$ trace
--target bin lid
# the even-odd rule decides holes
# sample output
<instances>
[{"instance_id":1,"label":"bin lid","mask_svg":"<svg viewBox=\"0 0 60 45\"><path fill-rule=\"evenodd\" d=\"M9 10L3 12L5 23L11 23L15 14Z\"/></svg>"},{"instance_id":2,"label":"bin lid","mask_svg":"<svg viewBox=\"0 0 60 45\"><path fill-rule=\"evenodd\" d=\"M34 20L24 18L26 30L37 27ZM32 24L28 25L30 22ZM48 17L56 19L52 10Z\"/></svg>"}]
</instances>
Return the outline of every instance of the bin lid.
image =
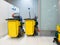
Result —
<instances>
[{"instance_id":1,"label":"bin lid","mask_svg":"<svg viewBox=\"0 0 60 45\"><path fill-rule=\"evenodd\" d=\"M9 18L7 19L5 20L19 20L21 19L13 18Z\"/></svg>"},{"instance_id":2,"label":"bin lid","mask_svg":"<svg viewBox=\"0 0 60 45\"><path fill-rule=\"evenodd\" d=\"M25 19L23 20L34 20L36 19L27 18Z\"/></svg>"}]
</instances>

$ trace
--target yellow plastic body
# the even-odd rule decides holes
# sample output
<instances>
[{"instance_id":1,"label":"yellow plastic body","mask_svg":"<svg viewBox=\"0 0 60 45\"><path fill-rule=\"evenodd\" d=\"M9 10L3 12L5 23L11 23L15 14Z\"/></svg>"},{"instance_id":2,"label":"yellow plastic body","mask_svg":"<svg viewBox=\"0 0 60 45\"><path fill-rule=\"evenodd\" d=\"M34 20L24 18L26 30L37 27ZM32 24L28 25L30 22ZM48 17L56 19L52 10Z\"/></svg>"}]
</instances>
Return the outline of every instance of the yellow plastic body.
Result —
<instances>
[{"instance_id":1,"label":"yellow plastic body","mask_svg":"<svg viewBox=\"0 0 60 45\"><path fill-rule=\"evenodd\" d=\"M57 25L58 37L58 42L60 42L60 32L59 34L60 30L60 26L58 25Z\"/></svg>"},{"instance_id":2,"label":"yellow plastic body","mask_svg":"<svg viewBox=\"0 0 60 45\"><path fill-rule=\"evenodd\" d=\"M8 20L8 35L11 37L17 37L19 32L20 21L16 20Z\"/></svg>"},{"instance_id":3,"label":"yellow plastic body","mask_svg":"<svg viewBox=\"0 0 60 45\"><path fill-rule=\"evenodd\" d=\"M60 42L60 33L58 33L58 42Z\"/></svg>"},{"instance_id":4,"label":"yellow plastic body","mask_svg":"<svg viewBox=\"0 0 60 45\"><path fill-rule=\"evenodd\" d=\"M60 26L58 24L57 27L57 31L60 32Z\"/></svg>"},{"instance_id":5,"label":"yellow plastic body","mask_svg":"<svg viewBox=\"0 0 60 45\"><path fill-rule=\"evenodd\" d=\"M25 20L25 31L26 35L33 35L34 34L34 30L35 22L34 20Z\"/></svg>"}]
</instances>

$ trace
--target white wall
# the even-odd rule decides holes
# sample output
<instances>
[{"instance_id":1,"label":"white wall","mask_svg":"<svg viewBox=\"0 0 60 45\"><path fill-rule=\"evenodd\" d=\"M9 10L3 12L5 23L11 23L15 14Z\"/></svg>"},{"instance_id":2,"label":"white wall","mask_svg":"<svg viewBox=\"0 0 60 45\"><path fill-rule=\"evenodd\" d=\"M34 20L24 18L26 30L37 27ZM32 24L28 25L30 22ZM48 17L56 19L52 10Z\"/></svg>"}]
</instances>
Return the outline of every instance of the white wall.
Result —
<instances>
[{"instance_id":1,"label":"white wall","mask_svg":"<svg viewBox=\"0 0 60 45\"><path fill-rule=\"evenodd\" d=\"M38 8L38 23L39 25L38 26L40 30L41 20L41 10L40 12L41 8L41 2L40 4L41 0L38 0L38 6L37 4Z\"/></svg>"},{"instance_id":2,"label":"white wall","mask_svg":"<svg viewBox=\"0 0 60 45\"><path fill-rule=\"evenodd\" d=\"M31 16L33 19L34 15L38 15L38 0L13 0L11 1L9 0L9 2L18 7L19 7L20 11L20 15L24 18L28 18L29 17L28 8L31 8L30 13L31 11Z\"/></svg>"},{"instance_id":3,"label":"white wall","mask_svg":"<svg viewBox=\"0 0 60 45\"><path fill-rule=\"evenodd\" d=\"M8 7L6 6L8 6L6 2L0 0L0 36L2 36L6 34L7 34L7 23L5 19L8 17Z\"/></svg>"},{"instance_id":4,"label":"white wall","mask_svg":"<svg viewBox=\"0 0 60 45\"><path fill-rule=\"evenodd\" d=\"M41 22L40 20L41 24L40 22L41 26L41 30L56 30L56 26L58 23L58 0L41 0Z\"/></svg>"},{"instance_id":5,"label":"white wall","mask_svg":"<svg viewBox=\"0 0 60 45\"><path fill-rule=\"evenodd\" d=\"M59 0L58 4L59 10L58 22L59 25L60 23L60 0Z\"/></svg>"},{"instance_id":6,"label":"white wall","mask_svg":"<svg viewBox=\"0 0 60 45\"><path fill-rule=\"evenodd\" d=\"M16 6L16 11L13 11L12 8L14 6L4 1L0 0L0 37L1 37L7 34L8 33L7 22L8 21L4 20L12 16L10 15L14 12L19 12L19 10Z\"/></svg>"}]
</instances>

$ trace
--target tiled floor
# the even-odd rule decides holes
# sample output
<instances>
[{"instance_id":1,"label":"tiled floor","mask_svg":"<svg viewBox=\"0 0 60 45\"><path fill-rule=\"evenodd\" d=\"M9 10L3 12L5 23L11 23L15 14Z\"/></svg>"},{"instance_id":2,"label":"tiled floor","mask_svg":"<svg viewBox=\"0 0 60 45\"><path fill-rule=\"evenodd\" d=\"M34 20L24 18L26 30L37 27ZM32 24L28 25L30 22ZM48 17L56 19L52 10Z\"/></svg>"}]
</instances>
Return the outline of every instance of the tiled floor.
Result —
<instances>
[{"instance_id":1,"label":"tiled floor","mask_svg":"<svg viewBox=\"0 0 60 45\"><path fill-rule=\"evenodd\" d=\"M38 36L32 37L28 37L26 36L18 38L11 38L7 36L5 36L5 37L0 39L0 45L57 45L51 41L53 41L53 37L42 37Z\"/></svg>"}]
</instances>

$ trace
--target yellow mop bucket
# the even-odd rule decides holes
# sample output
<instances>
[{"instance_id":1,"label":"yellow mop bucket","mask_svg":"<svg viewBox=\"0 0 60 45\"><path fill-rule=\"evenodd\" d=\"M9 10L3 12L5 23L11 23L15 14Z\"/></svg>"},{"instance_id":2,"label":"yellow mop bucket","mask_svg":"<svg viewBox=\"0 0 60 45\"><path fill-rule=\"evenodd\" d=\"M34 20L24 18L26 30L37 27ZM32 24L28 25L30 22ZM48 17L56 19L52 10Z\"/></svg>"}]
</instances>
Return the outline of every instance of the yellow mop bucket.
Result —
<instances>
[{"instance_id":1,"label":"yellow mop bucket","mask_svg":"<svg viewBox=\"0 0 60 45\"><path fill-rule=\"evenodd\" d=\"M34 33L34 29L35 23L34 19L25 19L25 31L26 35L33 35Z\"/></svg>"},{"instance_id":2,"label":"yellow mop bucket","mask_svg":"<svg viewBox=\"0 0 60 45\"><path fill-rule=\"evenodd\" d=\"M18 20L12 19L8 19L8 35L11 37L17 37L19 35L19 31L20 21Z\"/></svg>"},{"instance_id":3,"label":"yellow mop bucket","mask_svg":"<svg viewBox=\"0 0 60 45\"><path fill-rule=\"evenodd\" d=\"M57 31L60 32L60 26L58 24L57 27Z\"/></svg>"},{"instance_id":4,"label":"yellow mop bucket","mask_svg":"<svg viewBox=\"0 0 60 45\"><path fill-rule=\"evenodd\" d=\"M58 33L58 42L60 42L60 33Z\"/></svg>"},{"instance_id":5,"label":"yellow mop bucket","mask_svg":"<svg viewBox=\"0 0 60 45\"><path fill-rule=\"evenodd\" d=\"M58 42L60 42L60 26L58 25L57 25L58 37Z\"/></svg>"}]
</instances>

